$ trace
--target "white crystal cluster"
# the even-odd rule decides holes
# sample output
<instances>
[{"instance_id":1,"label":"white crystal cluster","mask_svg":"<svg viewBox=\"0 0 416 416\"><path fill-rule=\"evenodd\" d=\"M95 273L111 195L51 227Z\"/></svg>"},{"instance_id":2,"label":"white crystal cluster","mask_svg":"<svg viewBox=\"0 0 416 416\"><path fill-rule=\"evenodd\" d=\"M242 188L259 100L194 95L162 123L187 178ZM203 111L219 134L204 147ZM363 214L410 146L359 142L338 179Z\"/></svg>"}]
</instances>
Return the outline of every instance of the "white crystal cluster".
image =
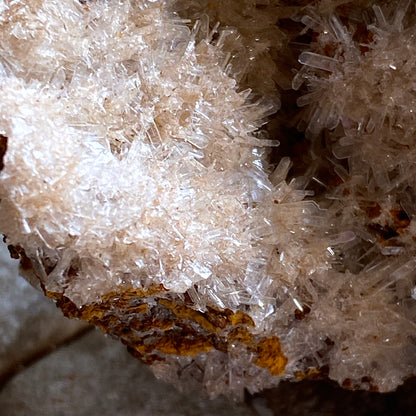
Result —
<instances>
[{"instance_id":1,"label":"white crystal cluster","mask_svg":"<svg viewBox=\"0 0 416 416\"><path fill-rule=\"evenodd\" d=\"M285 45L285 34L279 28L277 24L279 18L287 14L287 8L281 8L278 0L257 1L247 0L236 1L220 0L176 0L173 8L180 16L199 21L207 28L200 34L205 37L209 30L219 29L218 41L221 45L221 49L226 56L227 62L225 70L233 79L237 80L240 88L244 87L252 89L253 95L259 96L261 100L275 107L281 105L278 97L277 84L283 88L289 85L290 80L280 75L281 70L274 59L278 50Z\"/></svg>"},{"instance_id":2,"label":"white crystal cluster","mask_svg":"<svg viewBox=\"0 0 416 416\"><path fill-rule=\"evenodd\" d=\"M0 180L0 229L8 244L24 251L45 291L63 295L81 309L122 288L147 289L163 285L165 298L190 299L195 310L203 312L209 307L245 312L254 320L254 336L278 336L288 363L280 378L253 364L253 352L240 346L230 353L215 350L188 357L167 356L153 368L161 377L183 385L201 384L212 396L227 390L238 396L247 388L252 392L277 384L282 377L292 378L325 367L330 378L354 387L392 390L413 372L416 352L414 229L414 114L414 26L409 0L393 7L342 8L349 21L344 25L335 6L346 2L325 2L303 9L273 1L154 1L2 0L0 6L0 134L8 140ZM299 176L287 179L293 164L289 157L280 157L277 164L269 163L269 156L286 137L265 136L262 126L280 106L280 90L291 88L281 71L289 57L278 54L292 43L305 49L298 58L303 66L293 77L292 94L301 89L298 105L307 109L294 120L308 125L305 155ZM283 30L275 25L293 16L300 24ZM314 36L307 46L295 40L302 30Z\"/></svg>"},{"instance_id":3,"label":"white crystal cluster","mask_svg":"<svg viewBox=\"0 0 416 416\"><path fill-rule=\"evenodd\" d=\"M60 2L10 4L3 31L2 132L9 140L2 179L3 195L2 207L17 220L2 227L10 243L23 245L29 257L47 260L56 268L50 273L40 272L47 289L55 291L65 287L65 294L81 305L95 299L127 281L139 285L162 283L168 289L182 293L200 281L221 280L225 292L250 264L257 263L262 254L261 229L271 228L258 214L257 204L272 187L262 166L263 143L252 135L263 115L262 108L251 106L247 101L248 92L237 93L235 81L223 73L219 47L210 46L208 38L195 45L195 37L184 23L163 18L162 3L144 2L127 3L115 6L110 2L95 2L86 6L76 1ZM65 272L71 265L81 270L73 281L65 282ZM222 302L213 294L213 300L237 306L240 300L227 296ZM258 229L258 239L252 235Z\"/></svg>"}]
</instances>

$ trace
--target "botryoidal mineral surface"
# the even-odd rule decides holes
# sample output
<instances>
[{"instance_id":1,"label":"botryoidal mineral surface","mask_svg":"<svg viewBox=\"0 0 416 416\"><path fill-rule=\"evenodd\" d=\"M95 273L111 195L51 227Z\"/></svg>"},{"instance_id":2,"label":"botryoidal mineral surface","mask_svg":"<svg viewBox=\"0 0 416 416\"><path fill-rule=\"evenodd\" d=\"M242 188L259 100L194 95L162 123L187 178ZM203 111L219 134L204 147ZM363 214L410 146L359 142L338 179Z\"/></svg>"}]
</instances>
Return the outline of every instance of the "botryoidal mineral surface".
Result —
<instances>
[{"instance_id":1,"label":"botryoidal mineral surface","mask_svg":"<svg viewBox=\"0 0 416 416\"><path fill-rule=\"evenodd\" d=\"M224 393L236 398L276 385L283 379L297 380L309 377L328 377L347 388L392 391L416 370L416 145L416 24L415 1L405 0L387 1L163 0L0 0L0 229L13 257L20 258L22 275L52 298L68 317L83 319L124 342L131 353L149 365L157 376L183 389L198 388L213 396Z\"/></svg>"}]
</instances>

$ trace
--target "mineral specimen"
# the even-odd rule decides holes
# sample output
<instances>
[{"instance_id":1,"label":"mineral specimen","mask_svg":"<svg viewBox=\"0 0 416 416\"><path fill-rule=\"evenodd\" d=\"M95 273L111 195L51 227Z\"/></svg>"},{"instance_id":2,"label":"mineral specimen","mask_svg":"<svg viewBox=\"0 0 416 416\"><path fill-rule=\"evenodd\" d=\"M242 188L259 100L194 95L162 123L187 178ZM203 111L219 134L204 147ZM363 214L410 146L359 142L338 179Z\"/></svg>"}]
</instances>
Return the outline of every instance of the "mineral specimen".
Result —
<instances>
[{"instance_id":1,"label":"mineral specimen","mask_svg":"<svg viewBox=\"0 0 416 416\"><path fill-rule=\"evenodd\" d=\"M326 376L349 388L392 390L415 371L416 343L415 244L414 119L415 59L415 4L411 1L349 1L289 2L269 0L221 1L103 0L87 1L65 0L0 1L0 129L2 169L0 176L0 228L13 256L21 259L22 274L46 293L69 316L91 322L127 345L131 353L150 365L156 375L182 388L202 388L212 397L223 392L240 399L245 389L253 392L278 384L282 378L295 380L316 375Z\"/></svg>"}]
</instances>

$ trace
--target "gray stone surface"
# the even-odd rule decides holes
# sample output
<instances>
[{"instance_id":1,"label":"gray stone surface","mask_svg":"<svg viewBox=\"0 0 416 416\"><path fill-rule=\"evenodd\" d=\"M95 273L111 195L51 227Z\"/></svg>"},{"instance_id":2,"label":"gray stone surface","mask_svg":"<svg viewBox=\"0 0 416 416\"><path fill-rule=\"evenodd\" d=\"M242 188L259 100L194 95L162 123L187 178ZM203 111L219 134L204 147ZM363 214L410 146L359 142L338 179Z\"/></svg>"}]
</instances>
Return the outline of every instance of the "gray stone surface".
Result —
<instances>
[{"instance_id":1,"label":"gray stone surface","mask_svg":"<svg viewBox=\"0 0 416 416\"><path fill-rule=\"evenodd\" d=\"M0 407L5 415L16 416L41 416L55 415L70 416L74 415L129 416L169 415L174 416L252 416L257 415L245 405L235 405L221 398L212 401L201 397L197 393L187 394L180 393L171 386L156 380L147 368L128 354L120 343L105 337L94 330L80 339L57 350L44 359L39 361L13 378L0 394Z\"/></svg>"},{"instance_id":2,"label":"gray stone surface","mask_svg":"<svg viewBox=\"0 0 416 416\"><path fill-rule=\"evenodd\" d=\"M0 247L0 384L21 365L45 353L56 345L73 336L87 326L83 323L69 320L64 317L51 300L47 299L42 293L31 286L22 278L18 276L18 261L10 259L7 247L2 243Z\"/></svg>"}]
</instances>

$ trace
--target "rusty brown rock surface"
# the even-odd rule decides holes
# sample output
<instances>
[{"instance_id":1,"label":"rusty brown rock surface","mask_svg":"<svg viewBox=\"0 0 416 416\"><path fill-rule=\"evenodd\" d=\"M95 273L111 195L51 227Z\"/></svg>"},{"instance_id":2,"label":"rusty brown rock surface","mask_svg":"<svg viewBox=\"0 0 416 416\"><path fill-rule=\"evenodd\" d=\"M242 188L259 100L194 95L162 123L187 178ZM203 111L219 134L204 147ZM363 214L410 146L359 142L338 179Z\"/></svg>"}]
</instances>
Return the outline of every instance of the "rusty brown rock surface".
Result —
<instances>
[{"instance_id":1,"label":"rusty brown rock surface","mask_svg":"<svg viewBox=\"0 0 416 416\"><path fill-rule=\"evenodd\" d=\"M104 296L102 302L79 308L72 302L63 296L45 291L47 295L56 301L57 305L68 318L77 318L99 327L102 331L120 339L128 348L130 352L144 362L150 364L156 360L163 360L164 355L192 356L215 349L225 353L229 353L236 342L245 348L253 353L252 362L260 367L267 368L272 375L280 375L284 372L287 361L278 338L274 336L269 337L253 336L248 329L254 326L253 320L246 314L229 310L217 310L210 307L207 312L201 312L194 309L192 303L177 299L159 298L164 290L160 288L151 288L146 291L133 289Z\"/></svg>"}]
</instances>

